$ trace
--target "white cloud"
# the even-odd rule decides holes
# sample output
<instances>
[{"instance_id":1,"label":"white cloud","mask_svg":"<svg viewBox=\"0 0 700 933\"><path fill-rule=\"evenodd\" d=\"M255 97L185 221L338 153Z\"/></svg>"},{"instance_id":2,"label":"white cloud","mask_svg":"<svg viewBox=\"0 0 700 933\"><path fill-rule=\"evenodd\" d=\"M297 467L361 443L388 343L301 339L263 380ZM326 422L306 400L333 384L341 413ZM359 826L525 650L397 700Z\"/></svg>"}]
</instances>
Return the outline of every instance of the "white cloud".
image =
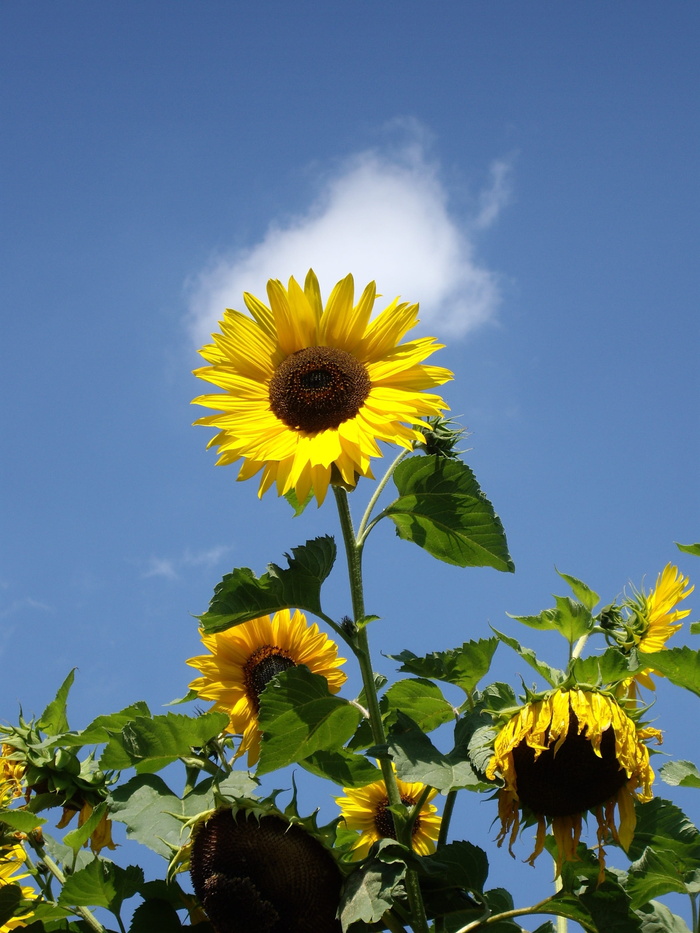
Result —
<instances>
[{"instance_id":1,"label":"white cloud","mask_svg":"<svg viewBox=\"0 0 700 933\"><path fill-rule=\"evenodd\" d=\"M500 299L496 275L477 260L474 250L479 233L495 222L509 195L509 164L501 160L491 166L491 184L477 197L477 206L470 216L456 217L450 209L449 193L440 176L439 167L427 158L419 127L412 140L399 151L368 150L346 159L338 170L319 181L319 194L305 214L284 223L272 222L263 240L253 247L216 261L198 277L191 294L190 331L198 346L208 342L225 307L243 309L242 294L246 290L266 300L265 284L270 277L286 281L292 274L302 283L309 266L314 268L326 297L334 283L352 271L358 293L372 279L387 302L400 295L406 300L420 302L422 323L437 336L460 337L494 317Z\"/></svg>"},{"instance_id":2,"label":"white cloud","mask_svg":"<svg viewBox=\"0 0 700 933\"><path fill-rule=\"evenodd\" d=\"M172 558L164 557L150 557L147 569L142 573L142 578L161 577L167 579L174 580L179 578L179 571L188 567L214 567L226 553L231 550L231 546L217 546L203 551L193 552L188 549L179 557Z\"/></svg>"}]
</instances>

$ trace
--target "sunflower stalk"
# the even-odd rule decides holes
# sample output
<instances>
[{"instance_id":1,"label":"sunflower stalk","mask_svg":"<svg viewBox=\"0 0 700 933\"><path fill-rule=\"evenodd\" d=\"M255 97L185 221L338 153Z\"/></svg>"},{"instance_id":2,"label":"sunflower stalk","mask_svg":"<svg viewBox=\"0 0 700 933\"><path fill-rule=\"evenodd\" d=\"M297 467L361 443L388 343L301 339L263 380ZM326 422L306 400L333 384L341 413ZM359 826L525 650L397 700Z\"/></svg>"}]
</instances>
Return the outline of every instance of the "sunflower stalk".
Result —
<instances>
[{"instance_id":1,"label":"sunflower stalk","mask_svg":"<svg viewBox=\"0 0 700 933\"><path fill-rule=\"evenodd\" d=\"M40 844L29 837L28 841L41 861L61 885L65 884L66 880L66 876L60 868L46 852L44 848ZM81 906L73 906L75 911L95 933L107 933L107 929L102 925L87 907ZM115 915L122 929L123 931L123 926L119 917Z\"/></svg>"},{"instance_id":2,"label":"sunflower stalk","mask_svg":"<svg viewBox=\"0 0 700 933\"><path fill-rule=\"evenodd\" d=\"M346 555L353 613L356 624L366 618L361 562L362 546L355 535L346 491L341 487L333 486ZM376 746L386 746L387 740L376 690L366 625L360 625L354 639L354 645L363 683L373 740ZM398 841L411 848L411 825L407 818L398 816L405 810L392 764L389 758L383 755L379 759ZM429 927L416 870L407 867L405 884L412 915L411 922L415 933L428 933Z\"/></svg>"}]
</instances>

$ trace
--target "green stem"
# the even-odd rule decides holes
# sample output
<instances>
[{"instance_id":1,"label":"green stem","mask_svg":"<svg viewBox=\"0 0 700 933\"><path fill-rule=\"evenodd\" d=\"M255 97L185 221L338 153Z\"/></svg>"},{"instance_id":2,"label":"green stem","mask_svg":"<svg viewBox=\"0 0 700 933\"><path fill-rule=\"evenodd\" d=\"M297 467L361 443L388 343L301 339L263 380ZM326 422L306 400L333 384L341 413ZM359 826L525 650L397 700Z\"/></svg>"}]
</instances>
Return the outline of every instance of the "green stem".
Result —
<instances>
[{"instance_id":1,"label":"green stem","mask_svg":"<svg viewBox=\"0 0 700 933\"><path fill-rule=\"evenodd\" d=\"M65 884L66 877L59 867L43 849L33 842L33 847L44 864L61 885ZM107 933L106 929L86 907L73 905L72 908L88 925L93 930L97 933Z\"/></svg>"},{"instance_id":2,"label":"green stem","mask_svg":"<svg viewBox=\"0 0 700 933\"><path fill-rule=\"evenodd\" d=\"M384 747L387 743L374 677L367 632L361 561L362 555L362 546L354 532L347 494L343 488L334 485L333 489L337 505L341 530L345 547L353 614L357 631L354 637L354 647L362 678L373 741L377 746ZM407 817L402 818L398 815L404 809L392 761L384 753L379 760L390 806L394 808L392 816L398 841L411 849L411 832ZM405 884L412 915L411 924L415 933L430 933L417 874L414 869L407 868Z\"/></svg>"},{"instance_id":3,"label":"green stem","mask_svg":"<svg viewBox=\"0 0 700 933\"><path fill-rule=\"evenodd\" d=\"M690 895L692 918L692 927L693 933L700 933L700 926L698 914L698 909L697 896L695 893Z\"/></svg>"},{"instance_id":4,"label":"green stem","mask_svg":"<svg viewBox=\"0 0 700 933\"><path fill-rule=\"evenodd\" d=\"M438 850L446 844L449 830L449 826L456 801L457 791L453 789L448 792L443 811L437 843Z\"/></svg>"},{"instance_id":5,"label":"green stem","mask_svg":"<svg viewBox=\"0 0 700 933\"><path fill-rule=\"evenodd\" d=\"M357 540L359 547L362 547L369 531L374 525L374 521L369 529L367 526L372 512L378 500L392 475L399 464L404 458L414 452L411 450L403 450L395 459L379 482L368 504L358 529Z\"/></svg>"},{"instance_id":6,"label":"green stem","mask_svg":"<svg viewBox=\"0 0 700 933\"><path fill-rule=\"evenodd\" d=\"M397 918L388 909L382 917L382 921L387 928L392 933L406 933L405 928Z\"/></svg>"}]
</instances>

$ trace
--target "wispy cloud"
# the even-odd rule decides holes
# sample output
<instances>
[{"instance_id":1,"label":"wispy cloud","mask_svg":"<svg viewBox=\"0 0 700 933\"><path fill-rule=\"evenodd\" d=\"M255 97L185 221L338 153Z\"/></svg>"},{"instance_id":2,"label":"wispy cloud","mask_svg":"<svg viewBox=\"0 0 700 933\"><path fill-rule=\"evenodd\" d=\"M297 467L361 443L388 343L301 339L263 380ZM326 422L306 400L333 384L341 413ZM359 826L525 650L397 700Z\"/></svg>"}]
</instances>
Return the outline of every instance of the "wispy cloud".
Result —
<instances>
[{"instance_id":1,"label":"wispy cloud","mask_svg":"<svg viewBox=\"0 0 700 933\"><path fill-rule=\"evenodd\" d=\"M242 308L242 293L247 290L265 299L265 284L269 278L302 280L310 266L316 271L325 295L336 281L352 271L358 290L372 279L387 302L400 294L405 300L421 302L421 319L436 335L460 337L494 317L499 301L498 276L477 259L476 248L479 235L496 220L509 197L509 163L500 160L491 165L490 184L475 197L476 205L470 215L457 216L438 164L428 154L423 132L417 127L408 143L397 149L373 149L350 156L336 170L319 174L317 195L306 213L285 222L272 221L262 241L248 249L214 261L192 284L189 324L193 339L200 345L208 342L225 307Z\"/></svg>"},{"instance_id":2,"label":"wispy cloud","mask_svg":"<svg viewBox=\"0 0 700 933\"><path fill-rule=\"evenodd\" d=\"M0 618L8 618L26 610L49 612L53 612L53 607L45 603L29 597L22 597L14 600L6 607L0 610Z\"/></svg>"},{"instance_id":3,"label":"wispy cloud","mask_svg":"<svg viewBox=\"0 0 700 933\"><path fill-rule=\"evenodd\" d=\"M217 546L201 551L192 551L188 549L178 557L151 557L148 562L147 568L142 574L142 578L161 577L172 580L178 579L181 571L189 567L211 567L216 565L219 561L231 548L230 546Z\"/></svg>"}]
</instances>

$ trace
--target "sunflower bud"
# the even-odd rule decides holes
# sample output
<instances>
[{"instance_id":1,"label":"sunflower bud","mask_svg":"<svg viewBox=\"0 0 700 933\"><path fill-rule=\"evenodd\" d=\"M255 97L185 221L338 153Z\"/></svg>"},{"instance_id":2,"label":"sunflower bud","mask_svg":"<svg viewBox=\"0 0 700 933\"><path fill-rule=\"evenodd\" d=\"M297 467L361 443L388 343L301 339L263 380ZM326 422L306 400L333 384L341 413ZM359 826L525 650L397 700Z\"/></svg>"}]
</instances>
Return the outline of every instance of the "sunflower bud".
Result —
<instances>
[{"instance_id":1,"label":"sunflower bud","mask_svg":"<svg viewBox=\"0 0 700 933\"><path fill-rule=\"evenodd\" d=\"M194 832L190 856L190 870L194 889L217 933L340 933L341 927L336 916L340 898L341 874L332 856L322 843L299 825L290 823L280 815L267 814L259 816L246 811L223 808L198 825Z\"/></svg>"}]
</instances>

